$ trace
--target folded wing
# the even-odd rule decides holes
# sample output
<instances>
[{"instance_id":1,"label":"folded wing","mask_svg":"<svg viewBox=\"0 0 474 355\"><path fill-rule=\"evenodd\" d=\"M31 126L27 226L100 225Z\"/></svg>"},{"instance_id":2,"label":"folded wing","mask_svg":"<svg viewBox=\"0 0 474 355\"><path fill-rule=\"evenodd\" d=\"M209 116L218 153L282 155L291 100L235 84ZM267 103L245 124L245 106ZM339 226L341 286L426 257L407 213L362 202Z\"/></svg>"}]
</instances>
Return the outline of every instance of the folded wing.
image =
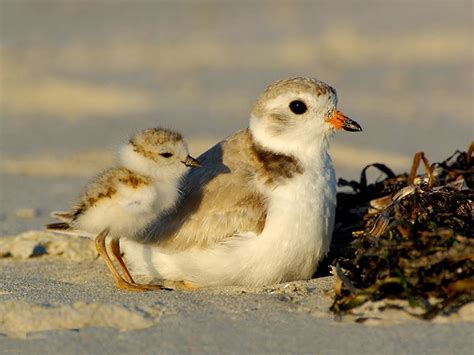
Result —
<instances>
[{"instance_id":1,"label":"folded wing","mask_svg":"<svg viewBox=\"0 0 474 355\"><path fill-rule=\"evenodd\" d=\"M266 217L266 201L262 195L254 189L251 180L255 178L257 162L252 159L251 147L252 143L248 129L237 133L213 147L198 158L203 167L199 169L192 169L186 176L181 187L183 194L175 211L162 216L155 221L147 234L145 241L171 247L175 249L184 249L197 246L206 246L223 240L236 234L242 234L250 232L258 234L263 230Z\"/></svg>"}]
</instances>

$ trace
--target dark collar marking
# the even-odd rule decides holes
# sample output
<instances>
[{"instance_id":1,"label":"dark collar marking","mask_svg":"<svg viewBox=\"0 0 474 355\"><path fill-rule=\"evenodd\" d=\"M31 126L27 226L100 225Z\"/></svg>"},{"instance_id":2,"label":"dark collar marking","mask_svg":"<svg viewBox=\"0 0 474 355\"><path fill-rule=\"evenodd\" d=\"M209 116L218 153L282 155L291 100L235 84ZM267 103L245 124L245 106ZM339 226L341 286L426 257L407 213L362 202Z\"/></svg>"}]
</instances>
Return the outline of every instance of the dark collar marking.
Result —
<instances>
[{"instance_id":1,"label":"dark collar marking","mask_svg":"<svg viewBox=\"0 0 474 355\"><path fill-rule=\"evenodd\" d=\"M251 149L256 159L260 164L261 166L257 171L258 178L263 179L264 184L276 184L282 182L283 180L292 178L297 174L302 174L304 171L300 161L293 156L272 152L253 141Z\"/></svg>"}]
</instances>

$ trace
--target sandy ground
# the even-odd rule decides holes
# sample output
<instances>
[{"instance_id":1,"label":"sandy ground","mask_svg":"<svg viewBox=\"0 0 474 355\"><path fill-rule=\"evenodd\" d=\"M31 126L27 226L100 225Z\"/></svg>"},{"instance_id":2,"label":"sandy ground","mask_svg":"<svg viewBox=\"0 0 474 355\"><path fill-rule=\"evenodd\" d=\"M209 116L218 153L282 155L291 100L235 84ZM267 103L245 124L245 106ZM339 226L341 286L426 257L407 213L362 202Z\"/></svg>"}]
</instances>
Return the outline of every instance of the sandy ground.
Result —
<instances>
[{"instance_id":1,"label":"sandy ground","mask_svg":"<svg viewBox=\"0 0 474 355\"><path fill-rule=\"evenodd\" d=\"M474 136L473 112L473 6L471 1L354 1L238 2L24 1L0 1L0 245L7 249L7 236L42 228L51 210L66 208L88 178L112 161L115 147L137 130L159 124L180 130L189 139L192 153L196 155L234 131L246 127L251 104L266 85L277 79L298 75L315 76L337 87L340 109L364 127L362 134L341 133L334 139L331 150L339 177L354 178L367 163L384 162L398 172L407 170L413 153L422 149L433 162L467 146ZM49 352L54 353L194 352L363 353L469 353L473 348L471 310L429 324L396 313L358 325L353 316L338 322L329 312L331 277L256 290L234 289L136 294L115 290L104 266L89 255L60 253L65 244L53 243L57 255L21 259L0 257L0 334L1 353ZM19 249L34 244L23 241L15 244Z\"/></svg>"},{"instance_id":2,"label":"sandy ground","mask_svg":"<svg viewBox=\"0 0 474 355\"><path fill-rule=\"evenodd\" d=\"M116 290L104 264L97 259L91 240L79 239L72 245L68 239L42 232L29 232L18 236L4 237L0 244L0 256L10 252L11 257L0 259L2 274L0 286L0 335L0 343L4 353L50 352L55 353L120 353L143 351L147 353L175 352L252 353L316 353L419 353L448 353L454 348L459 355L471 351L474 316L474 306L468 305L449 317L441 316L430 323L419 320L400 310L381 312L367 307L338 320L329 312L334 281L332 276L259 288L228 287L186 292L164 291L138 293ZM362 314L365 320L363 324L356 323ZM35 251L43 256L27 257Z\"/></svg>"}]
</instances>

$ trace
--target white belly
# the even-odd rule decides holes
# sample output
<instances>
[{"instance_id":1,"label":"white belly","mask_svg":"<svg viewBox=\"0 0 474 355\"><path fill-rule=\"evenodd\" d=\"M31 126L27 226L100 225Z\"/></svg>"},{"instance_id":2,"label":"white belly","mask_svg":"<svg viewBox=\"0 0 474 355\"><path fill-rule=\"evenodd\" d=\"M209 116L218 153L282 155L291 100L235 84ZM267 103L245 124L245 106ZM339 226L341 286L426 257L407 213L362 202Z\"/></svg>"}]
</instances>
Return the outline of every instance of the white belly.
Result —
<instances>
[{"instance_id":1,"label":"white belly","mask_svg":"<svg viewBox=\"0 0 474 355\"><path fill-rule=\"evenodd\" d=\"M275 190L271 196L269 212L265 228L260 238L266 242L262 249L261 260L269 264L269 269L273 268L275 272L274 278L276 282L310 278L316 270L318 263L328 252L333 229L335 213L335 181L320 175L306 174L296 178L286 185Z\"/></svg>"}]
</instances>

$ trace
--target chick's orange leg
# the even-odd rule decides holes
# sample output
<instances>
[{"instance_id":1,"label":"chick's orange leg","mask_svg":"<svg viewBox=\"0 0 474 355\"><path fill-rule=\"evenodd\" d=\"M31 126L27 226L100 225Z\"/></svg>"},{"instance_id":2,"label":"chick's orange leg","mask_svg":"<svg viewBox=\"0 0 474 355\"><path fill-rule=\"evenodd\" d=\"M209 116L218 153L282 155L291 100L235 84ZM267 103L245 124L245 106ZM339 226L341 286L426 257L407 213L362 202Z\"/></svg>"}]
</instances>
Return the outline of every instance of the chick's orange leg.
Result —
<instances>
[{"instance_id":1,"label":"chick's orange leg","mask_svg":"<svg viewBox=\"0 0 474 355\"><path fill-rule=\"evenodd\" d=\"M108 229L106 229L98 234L95 241L96 248L99 254L105 262L107 266L111 272L114 279L115 283L118 288L127 290L132 291L136 291L140 292L152 290L162 289L162 287L155 285L139 285L133 284L123 279L123 278L118 271L115 266L108 254L105 241L108 234Z\"/></svg>"},{"instance_id":2,"label":"chick's orange leg","mask_svg":"<svg viewBox=\"0 0 474 355\"><path fill-rule=\"evenodd\" d=\"M110 244L110 248L121 269L125 275L125 281L127 282L135 288L139 288L140 290L147 291L165 289L161 285L137 284L133 279L133 278L129 272L127 267L121 255L120 246L120 241L116 239L113 239Z\"/></svg>"},{"instance_id":3,"label":"chick's orange leg","mask_svg":"<svg viewBox=\"0 0 474 355\"><path fill-rule=\"evenodd\" d=\"M125 264L123 259L122 258L120 248L120 243L118 239L113 239L110 243L111 250L121 269L125 276L124 278L130 283L135 284L135 282L132 277L128 270L127 266Z\"/></svg>"}]
</instances>

